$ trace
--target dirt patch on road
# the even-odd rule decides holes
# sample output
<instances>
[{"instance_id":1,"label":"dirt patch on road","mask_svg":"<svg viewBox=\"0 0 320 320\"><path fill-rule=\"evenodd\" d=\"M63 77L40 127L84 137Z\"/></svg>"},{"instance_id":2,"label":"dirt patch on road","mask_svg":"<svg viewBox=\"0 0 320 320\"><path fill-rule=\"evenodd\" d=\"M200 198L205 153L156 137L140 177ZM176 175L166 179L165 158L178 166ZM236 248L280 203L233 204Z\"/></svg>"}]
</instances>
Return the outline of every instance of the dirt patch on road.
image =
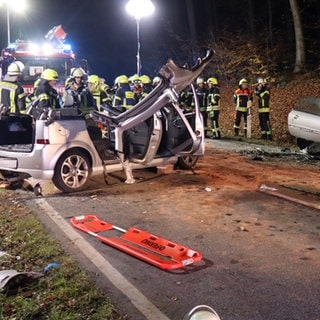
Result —
<instances>
[{"instance_id":1,"label":"dirt patch on road","mask_svg":"<svg viewBox=\"0 0 320 320\"><path fill-rule=\"evenodd\" d=\"M231 148L226 148L227 139L219 142L206 140L206 156L201 158L193 170L169 170L165 174L148 170L138 170L133 173L138 183L131 185L123 184L123 174L117 173L110 176L109 185L105 185L103 179L94 180L89 189L82 193L65 195L49 188L43 191L47 202L67 220L73 215L94 213L104 220L126 229L133 226L199 251L204 257L203 262L194 273L185 270L183 275L163 272L96 242L93 243L132 283L173 320L180 319L190 307L200 303L213 306L223 318L232 320L253 319L257 320L274 319L303 319L318 320L320 294L319 290L320 246L319 240L320 230L320 211L270 196L258 191L261 185L280 188L305 199L312 196L314 201L320 203L319 164L315 161L295 152L281 152L261 146L246 145L240 148L238 141L234 141ZM132 315L132 305L123 303L123 296L113 295L114 302L123 308L123 313L128 315L128 319L141 319ZM110 290L108 283L104 284L102 278L93 276L93 280L106 290ZM37 206L33 205L33 210L44 216Z\"/></svg>"}]
</instances>

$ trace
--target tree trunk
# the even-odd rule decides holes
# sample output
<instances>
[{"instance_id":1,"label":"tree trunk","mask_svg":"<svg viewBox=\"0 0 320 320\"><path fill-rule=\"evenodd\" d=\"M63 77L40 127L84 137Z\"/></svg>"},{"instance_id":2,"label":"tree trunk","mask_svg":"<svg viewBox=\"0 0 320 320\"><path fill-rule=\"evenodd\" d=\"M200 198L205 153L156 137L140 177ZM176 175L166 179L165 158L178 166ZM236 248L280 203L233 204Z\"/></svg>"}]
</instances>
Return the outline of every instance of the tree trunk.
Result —
<instances>
[{"instance_id":1,"label":"tree trunk","mask_svg":"<svg viewBox=\"0 0 320 320\"><path fill-rule=\"evenodd\" d=\"M250 33L254 38L256 36L255 23L254 5L252 0L248 0L248 5L247 10L248 15L247 17L248 21L247 22L249 27Z\"/></svg>"},{"instance_id":2,"label":"tree trunk","mask_svg":"<svg viewBox=\"0 0 320 320\"><path fill-rule=\"evenodd\" d=\"M304 40L301 21L299 8L298 1L296 0L289 0L293 18L295 34L296 50L296 59L293 73L298 73L304 71L306 62L305 59L305 51Z\"/></svg>"}]
</instances>

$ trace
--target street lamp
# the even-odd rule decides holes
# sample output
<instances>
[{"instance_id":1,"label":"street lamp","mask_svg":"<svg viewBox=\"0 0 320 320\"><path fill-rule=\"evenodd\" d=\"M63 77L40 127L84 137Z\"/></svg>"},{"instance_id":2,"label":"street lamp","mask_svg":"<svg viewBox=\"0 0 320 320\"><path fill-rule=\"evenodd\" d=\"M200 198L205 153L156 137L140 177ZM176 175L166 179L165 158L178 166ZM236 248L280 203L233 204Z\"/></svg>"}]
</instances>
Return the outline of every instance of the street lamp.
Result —
<instances>
[{"instance_id":1,"label":"street lamp","mask_svg":"<svg viewBox=\"0 0 320 320\"><path fill-rule=\"evenodd\" d=\"M154 11L154 6L151 0L129 0L129 1L126 6L126 11L136 19L137 33L137 73L139 76L141 72L141 68L140 47L140 19L145 16L151 15Z\"/></svg>"},{"instance_id":2,"label":"street lamp","mask_svg":"<svg viewBox=\"0 0 320 320\"><path fill-rule=\"evenodd\" d=\"M11 41L10 36L10 10L14 10L19 13L24 11L26 6L26 4L25 0L0 0L0 6L4 5L2 4L6 5L7 26L7 37L8 45L9 45Z\"/></svg>"}]
</instances>

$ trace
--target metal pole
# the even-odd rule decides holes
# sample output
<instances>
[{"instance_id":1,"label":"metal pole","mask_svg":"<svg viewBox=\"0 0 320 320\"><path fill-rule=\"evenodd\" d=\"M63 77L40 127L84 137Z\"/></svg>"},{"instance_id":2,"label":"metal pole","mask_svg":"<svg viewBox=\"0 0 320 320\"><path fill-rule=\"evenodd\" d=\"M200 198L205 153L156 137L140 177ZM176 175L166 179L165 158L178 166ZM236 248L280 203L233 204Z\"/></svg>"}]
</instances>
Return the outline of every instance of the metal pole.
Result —
<instances>
[{"instance_id":1,"label":"metal pole","mask_svg":"<svg viewBox=\"0 0 320 320\"><path fill-rule=\"evenodd\" d=\"M140 49L140 19L136 19L137 25L137 73L139 77L141 74L141 66Z\"/></svg>"},{"instance_id":2,"label":"metal pole","mask_svg":"<svg viewBox=\"0 0 320 320\"><path fill-rule=\"evenodd\" d=\"M11 41L10 40L10 15L9 8L9 4L8 1L6 5L7 7L7 37L8 45L9 45Z\"/></svg>"}]
</instances>

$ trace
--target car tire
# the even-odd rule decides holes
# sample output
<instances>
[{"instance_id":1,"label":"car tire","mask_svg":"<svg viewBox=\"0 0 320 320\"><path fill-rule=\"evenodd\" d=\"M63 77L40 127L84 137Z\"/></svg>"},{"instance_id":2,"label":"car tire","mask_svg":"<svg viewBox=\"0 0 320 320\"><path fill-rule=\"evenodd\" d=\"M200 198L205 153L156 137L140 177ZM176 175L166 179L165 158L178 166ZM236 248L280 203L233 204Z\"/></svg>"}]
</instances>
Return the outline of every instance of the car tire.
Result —
<instances>
[{"instance_id":1,"label":"car tire","mask_svg":"<svg viewBox=\"0 0 320 320\"><path fill-rule=\"evenodd\" d=\"M64 192L75 192L84 189L89 180L91 172L91 164L88 156L83 152L79 150L70 150L62 155L58 161L55 168L53 177L52 181L56 187L60 190Z\"/></svg>"},{"instance_id":2,"label":"car tire","mask_svg":"<svg viewBox=\"0 0 320 320\"><path fill-rule=\"evenodd\" d=\"M199 158L198 156L181 156L180 158L179 156L177 163L176 162L176 167L182 169L191 169L197 162Z\"/></svg>"}]
</instances>

